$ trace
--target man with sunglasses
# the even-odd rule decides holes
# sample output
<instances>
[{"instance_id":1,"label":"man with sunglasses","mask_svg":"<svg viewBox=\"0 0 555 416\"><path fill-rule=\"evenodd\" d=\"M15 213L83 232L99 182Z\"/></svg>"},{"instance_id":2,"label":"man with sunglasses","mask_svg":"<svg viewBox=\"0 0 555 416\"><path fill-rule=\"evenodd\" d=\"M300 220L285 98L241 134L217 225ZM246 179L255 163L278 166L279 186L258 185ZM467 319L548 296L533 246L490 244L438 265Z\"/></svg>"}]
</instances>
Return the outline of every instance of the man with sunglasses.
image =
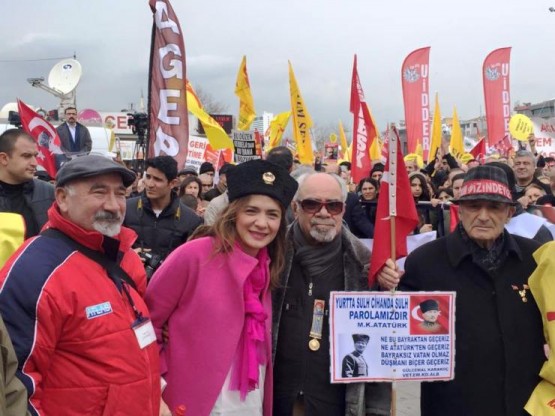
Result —
<instances>
[{"instance_id":1,"label":"man with sunglasses","mask_svg":"<svg viewBox=\"0 0 555 416\"><path fill-rule=\"evenodd\" d=\"M311 172L299 177L299 188L294 200L293 207L296 219L289 228L285 265L278 288L274 293L273 311L274 387L274 416L289 416L302 413L306 416L341 416L347 414L362 416L390 414L391 386L386 383L352 383L347 385L330 383L330 355L328 315L330 292L336 290L357 291L368 290L367 278L370 254L368 249L342 225L347 189L343 180L335 174Z\"/></svg>"}]
</instances>

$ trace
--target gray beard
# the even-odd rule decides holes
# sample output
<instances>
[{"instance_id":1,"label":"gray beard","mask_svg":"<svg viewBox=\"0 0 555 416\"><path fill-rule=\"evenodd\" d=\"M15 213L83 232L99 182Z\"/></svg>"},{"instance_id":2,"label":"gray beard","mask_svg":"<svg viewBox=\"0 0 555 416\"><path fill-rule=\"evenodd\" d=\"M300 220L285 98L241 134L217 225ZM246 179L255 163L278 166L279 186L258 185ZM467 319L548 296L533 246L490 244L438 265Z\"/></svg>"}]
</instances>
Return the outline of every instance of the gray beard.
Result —
<instances>
[{"instance_id":1,"label":"gray beard","mask_svg":"<svg viewBox=\"0 0 555 416\"><path fill-rule=\"evenodd\" d=\"M119 234L121 230L121 223L117 223L102 221L94 221L93 226L94 229L104 235L109 237L113 237Z\"/></svg>"},{"instance_id":2,"label":"gray beard","mask_svg":"<svg viewBox=\"0 0 555 416\"><path fill-rule=\"evenodd\" d=\"M321 231L315 228L311 228L310 230L310 234L313 239L318 242L324 243L333 241L337 235L337 231L334 227L326 231Z\"/></svg>"}]
</instances>

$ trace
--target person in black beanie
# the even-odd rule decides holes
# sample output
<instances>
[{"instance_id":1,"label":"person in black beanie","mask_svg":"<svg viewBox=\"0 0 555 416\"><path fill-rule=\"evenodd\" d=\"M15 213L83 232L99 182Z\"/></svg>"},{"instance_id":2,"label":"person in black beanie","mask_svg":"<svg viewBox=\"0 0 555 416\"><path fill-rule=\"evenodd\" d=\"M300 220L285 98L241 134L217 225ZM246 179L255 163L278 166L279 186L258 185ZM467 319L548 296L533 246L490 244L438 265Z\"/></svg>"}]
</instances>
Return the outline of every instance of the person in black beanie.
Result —
<instances>
[{"instance_id":1,"label":"person in black beanie","mask_svg":"<svg viewBox=\"0 0 555 416\"><path fill-rule=\"evenodd\" d=\"M199 171L199 175L205 173L211 176L214 176L215 174L215 169L212 163L208 162L203 162L200 167Z\"/></svg>"}]
</instances>

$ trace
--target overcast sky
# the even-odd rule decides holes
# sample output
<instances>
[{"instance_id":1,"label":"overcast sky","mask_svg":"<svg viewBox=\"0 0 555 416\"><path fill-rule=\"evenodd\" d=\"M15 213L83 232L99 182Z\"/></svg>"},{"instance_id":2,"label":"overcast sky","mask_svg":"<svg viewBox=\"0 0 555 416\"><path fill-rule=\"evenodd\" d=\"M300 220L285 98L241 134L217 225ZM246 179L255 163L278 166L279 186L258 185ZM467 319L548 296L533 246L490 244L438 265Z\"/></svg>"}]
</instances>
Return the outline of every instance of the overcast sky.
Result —
<instances>
[{"instance_id":1,"label":"overcast sky","mask_svg":"<svg viewBox=\"0 0 555 416\"><path fill-rule=\"evenodd\" d=\"M230 113L237 114L238 101L233 92L236 75L242 56L246 55L251 86L257 111L282 112L290 108L287 60L291 60L300 90L316 125L336 124L340 118L348 127L353 123L349 110L350 81L354 54L358 53L358 70L366 98L381 129L390 121L404 120L400 68L406 55L419 47L430 46L430 91L439 93L442 115L449 116L456 104L460 119L476 117L484 110L481 68L485 56L495 48L512 46L511 65L511 102L537 102L555 98L555 13L548 12L555 0L467 0L463 1L365 0L172 0L184 34L188 76L194 87L200 87L227 106ZM147 0L101 0L87 1L51 0L43 2L20 0L11 2L0 26L0 107L20 97L29 104L49 109L57 107L57 99L27 83L26 78L42 76L46 78L56 60L22 61L71 56L75 53L83 68L83 75L77 90L78 108L93 108L99 111L117 111L139 101L141 89L147 94L152 15Z\"/></svg>"}]
</instances>

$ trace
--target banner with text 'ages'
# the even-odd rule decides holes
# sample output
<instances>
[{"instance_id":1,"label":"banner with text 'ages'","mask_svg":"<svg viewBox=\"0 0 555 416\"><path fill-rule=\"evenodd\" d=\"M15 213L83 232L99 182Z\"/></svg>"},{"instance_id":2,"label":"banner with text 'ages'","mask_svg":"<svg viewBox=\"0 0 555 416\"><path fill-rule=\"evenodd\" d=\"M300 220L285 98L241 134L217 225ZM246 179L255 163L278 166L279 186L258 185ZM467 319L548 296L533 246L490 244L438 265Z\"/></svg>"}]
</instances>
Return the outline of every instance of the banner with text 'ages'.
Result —
<instances>
[{"instance_id":1,"label":"banner with text 'ages'","mask_svg":"<svg viewBox=\"0 0 555 416\"><path fill-rule=\"evenodd\" d=\"M371 292L331 292L329 309L330 320L331 383L340 383L413 380L423 381L446 381L454 379L455 351L455 292Z\"/></svg>"}]
</instances>

